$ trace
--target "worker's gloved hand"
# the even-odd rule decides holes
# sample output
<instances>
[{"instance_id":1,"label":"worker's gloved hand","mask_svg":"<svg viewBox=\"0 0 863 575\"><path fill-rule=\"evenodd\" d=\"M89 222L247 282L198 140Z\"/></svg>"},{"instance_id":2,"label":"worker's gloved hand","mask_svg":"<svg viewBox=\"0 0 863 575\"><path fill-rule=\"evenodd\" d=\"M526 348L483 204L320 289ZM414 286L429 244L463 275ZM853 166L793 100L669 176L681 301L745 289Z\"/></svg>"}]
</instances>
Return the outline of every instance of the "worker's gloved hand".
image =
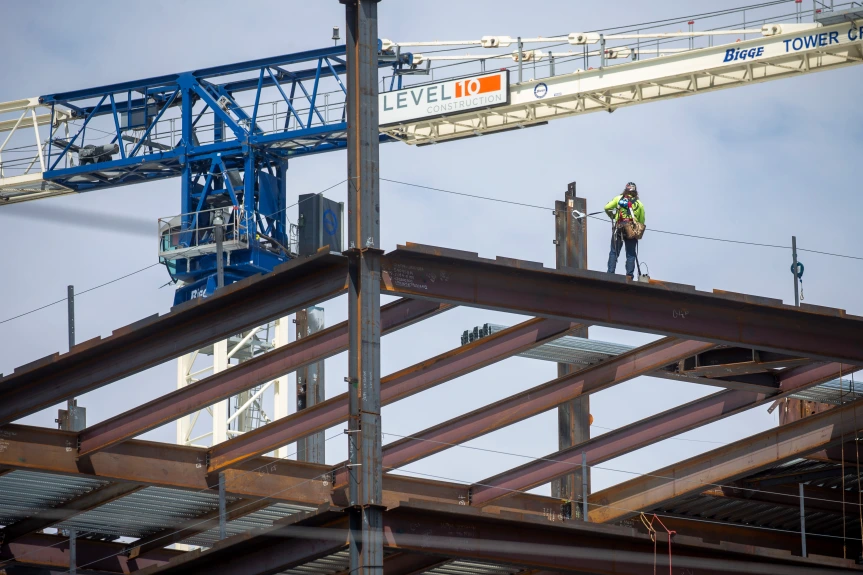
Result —
<instances>
[{"instance_id":1,"label":"worker's gloved hand","mask_svg":"<svg viewBox=\"0 0 863 575\"><path fill-rule=\"evenodd\" d=\"M628 209L629 207L629 200L625 198L621 198L618 203L619 207L624 209Z\"/></svg>"}]
</instances>

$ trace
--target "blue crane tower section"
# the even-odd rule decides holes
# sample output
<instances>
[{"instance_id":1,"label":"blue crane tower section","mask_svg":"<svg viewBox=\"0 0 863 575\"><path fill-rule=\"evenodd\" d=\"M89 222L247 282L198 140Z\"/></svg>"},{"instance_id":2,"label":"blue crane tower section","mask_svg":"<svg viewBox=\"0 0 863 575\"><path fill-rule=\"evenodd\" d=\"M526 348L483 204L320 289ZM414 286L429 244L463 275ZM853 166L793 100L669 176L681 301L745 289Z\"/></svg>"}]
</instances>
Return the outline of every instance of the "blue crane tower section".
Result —
<instances>
[{"instance_id":1,"label":"blue crane tower section","mask_svg":"<svg viewBox=\"0 0 863 575\"><path fill-rule=\"evenodd\" d=\"M221 229L225 285L258 273L265 273L296 255L297 228L288 225L286 179L289 158L346 148L346 89L341 77L346 72L345 45L338 46L40 97L40 102L52 108L52 116L63 109L76 118L67 124L65 135L55 129L50 139L44 179L81 192L177 177L181 178L181 214L159 220L159 256L173 279L179 282L174 304L211 294L216 287L216 225ZM411 62L411 54L379 51L379 67L393 66L392 82L401 88L401 68ZM333 231L332 210L328 222L314 222Z\"/></svg>"}]
</instances>

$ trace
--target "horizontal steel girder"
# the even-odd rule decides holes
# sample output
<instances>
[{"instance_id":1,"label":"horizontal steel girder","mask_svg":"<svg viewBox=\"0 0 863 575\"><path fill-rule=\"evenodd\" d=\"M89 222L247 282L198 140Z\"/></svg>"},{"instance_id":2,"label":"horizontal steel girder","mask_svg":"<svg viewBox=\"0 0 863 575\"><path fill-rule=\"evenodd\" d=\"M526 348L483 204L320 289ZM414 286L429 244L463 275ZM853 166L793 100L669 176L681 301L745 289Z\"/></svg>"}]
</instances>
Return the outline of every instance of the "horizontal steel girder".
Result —
<instances>
[{"instance_id":1,"label":"horizontal steel girder","mask_svg":"<svg viewBox=\"0 0 863 575\"><path fill-rule=\"evenodd\" d=\"M652 537L632 529L571 522L551 522L545 518L521 518L488 515L460 506L410 503L385 511L383 517L384 544L386 548L403 553L421 553L442 558L462 559L525 567L534 570L612 575L639 575L650 572L655 563L660 572L668 568L668 555L656 552ZM295 519L252 533L233 537L200 554L188 554L145 574L222 575L262 575L280 572L321 556L324 549L341 549L347 536L346 521L326 512L312 517ZM678 534L673 541L672 566L681 572L703 575L738 575L742 573L769 573L779 575L827 574L847 572L855 567L852 560L794 557L787 553L741 544L708 544L699 539ZM656 543L664 550L667 545L667 534L658 534Z\"/></svg>"},{"instance_id":2,"label":"horizontal steel girder","mask_svg":"<svg viewBox=\"0 0 863 575\"><path fill-rule=\"evenodd\" d=\"M697 517L676 516L663 513L659 517L666 527L680 535L702 539L706 543L718 544L722 542L750 546L756 543L760 547L786 551L793 555L799 556L801 552L801 538L799 533L793 531L766 529L733 523L725 523L717 521L704 521ZM843 550L843 539L807 533L807 549L810 556L816 555L834 557L842 557L844 551L853 557L852 552L853 544L850 540L846 541L847 548ZM647 532L639 521L636 527L643 532Z\"/></svg>"},{"instance_id":3,"label":"horizontal steel girder","mask_svg":"<svg viewBox=\"0 0 863 575\"><path fill-rule=\"evenodd\" d=\"M620 276L581 270L550 270L537 263L501 258L497 260L482 259L471 253L408 243L382 257L382 293L429 299L450 303L542 317L552 317L594 324L777 352L820 360L863 364L863 318L849 315L842 310L809 306L793 307L776 300L726 292L703 293L690 286L653 281L649 284L628 281Z\"/></svg>"},{"instance_id":4,"label":"horizontal steel girder","mask_svg":"<svg viewBox=\"0 0 863 575\"><path fill-rule=\"evenodd\" d=\"M478 482L471 487L471 504L480 507L507 496L514 491L525 491L570 473L581 465L583 453L588 465L595 465L674 436L769 402L778 398L833 379L841 373L848 373L850 366L831 363L811 369L789 371L776 393L757 393L734 390L719 392L641 420L566 449L551 454Z\"/></svg>"},{"instance_id":5,"label":"horizontal steel girder","mask_svg":"<svg viewBox=\"0 0 863 575\"><path fill-rule=\"evenodd\" d=\"M806 455L840 442L846 437L863 428L863 402L855 402L747 438L597 492L589 497L590 521L603 523L627 517L690 494L699 492L719 484L726 484L759 471Z\"/></svg>"},{"instance_id":6,"label":"horizontal steel girder","mask_svg":"<svg viewBox=\"0 0 863 575\"><path fill-rule=\"evenodd\" d=\"M86 567L79 567L79 573L93 571L112 573L127 574L140 569L164 565L170 560L181 556L183 552L164 549L154 551L148 558L129 559L123 554L124 544L96 541L80 538L76 542L77 565ZM11 542L0 545L0 562L10 561L18 565L50 567L66 571L69 567L69 542L67 537L41 534L30 534Z\"/></svg>"},{"instance_id":7,"label":"horizontal steel girder","mask_svg":"<svg viewBox=\"0 0 863 575\"><path fill-rule=\"evenodd\" d=\"M339 511L328 511L325 507L317 512L295 514L281 520L272 528L243 533L218 543L215 547L201 553L188 553L175 559L166 565L145 571L141 575L161 574L166 575L264 575L275 574L327 556L339 551L347 545L347 516Z\"/></svg>"},{"instance_id":8,"label":"horizontal steel girder","mask_svg":"<svg viewBox=\"0 0 863 575\"><path fill-rule=\"evenodd\" d=\"M385 469L393 469L444 450L455 444L459 444L541 413L580 396L594 393L641 375L647 374L669 364L711 348L713 344L664 338L583 370L569 374L499 401L387 445L383 448L383 464Z\"/></svg>"},{"instance_id":9,"label":"horizontal steel girder","mask_svg":"<svg viewBox=\"0 0 863 575\"><path fill-rule=\"evenodd\" d=\"M386 405L542 344L567 334L581 326L566 321L535 318L464 346L459 347L385 377L381 379L381 404ZM300 411L215 446L210 450L210 471L214 472L288 444L315 432L324 430L347 420L349 413L347 392Z\"/></svg>"},{"instance_id":10,"label":"horizontal steel girder","mask_svg":"<svg viewBox=\"0 0 863 575\"><path fill-rule=\"evenodd\" d=\"M13 373L0 380L0 424L16 420L69 398L83 394L221 339L339 295L346 290L347 264L345 258L336 254L322 253L309 258L294 260L281 265L272 273L247 279L228 286L218 295L181 304L162 316L156 315L119 329L106 339L96 338L75 346L66 354L55 354L19 368Z\"/></svg>"},{"instance_id":11,"label":"horizontal steel girder","mask_svg":"<svg viewBox=\"0 0 863 575\"><path fill-rule=\"evenodd\" d=\"M29 470L65 475L93 477L112 481L197 491L218 489L218 476L207 472L207 449L203 448L135 440L131 440L96 453L87 458L78 458L74 448L76 432L12 424L0 427L0 468ZM263 498L308 506L316 506L332 503L342 506L348 504L345 489L333 489L332 466L263 457L259 457L224 470L227 494L252 500ZM384 477L384 505L393 506L402 501L417 499L456 504L468 501L468 485L392 475ZM542 515L547 508L559 506L559 500L530 494L521 494L507 499L499 507L514 511Z\"/></svg>"},{"instance_id":12,"label":"horizontal steel girder","mask_svg":"<svg viewBox=\"0 0 863 575\"><path fill-rule=\"evenodd\" d=\"M653 540L647 534L635 533L634 529L593 525L578 521L556 522L535 518L492 517L474 513L472 509L417 503L391 510L384 514L384 543L386 548L421 552L456 558L508 564L549 571L615 575L640 575L653 572L654 563L659 574L668 569L668 556L664 552L656 553ZM804 559L750 545L706 544L699 539L678 535L673 538L673 565L675 573L696 573L700 575L738 575L742 573L769 573L777 575L791 575L840 573L855 566L853 561ZM667 535L660 533L657 537L658 548L667 550Z\"/></svg>"},{"instance_id":13,"label":"horizontal steel girder","mask_svg":"<svg viewBox=\"0 0 863 575\"><path fill-rule=\"evenodd\" d=\"M440 567L450 562L450 560L442 557L424 554L398 552L389 555L384 558L383 575L419 575L437 567ZM347 571L337 575L350 575Z\"/></svg>"},{"instance_id":14,"label":"horizontal steel girder","mask_svg":"<svg viewBox=\"0 0 863 575\"><path fill-rule=\"evenodd\" d=\"M79 455L83 457L138 435L253 387L344 351L348 344L347 321L254 358L134 408L117 416L84 429L79 436ZM382 333L390 333L451 308L446 304L405 299L381 307Z\"/></svg>"}]
</instances>

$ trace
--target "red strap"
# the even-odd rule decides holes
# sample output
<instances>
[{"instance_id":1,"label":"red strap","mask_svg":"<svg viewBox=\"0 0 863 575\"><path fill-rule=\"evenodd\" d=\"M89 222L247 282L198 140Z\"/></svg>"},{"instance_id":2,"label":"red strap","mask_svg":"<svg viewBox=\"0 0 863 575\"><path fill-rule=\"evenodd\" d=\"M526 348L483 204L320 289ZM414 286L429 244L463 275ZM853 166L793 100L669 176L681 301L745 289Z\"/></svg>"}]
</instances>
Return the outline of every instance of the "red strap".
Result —
<instances>
[{"instance_id":1,"label":"red strap","mask_svg":"<svg viewBox=\"0 0 863 575\"><path fill-rule=\"evenodd\" d=\"M655 513L650 521L651 527L655 519L667 532L668 536L669 568L669 575L673 575L672 570L672 538L676 533L676 531L668 529L662 522Z\"/></svg>"}]
</instances>

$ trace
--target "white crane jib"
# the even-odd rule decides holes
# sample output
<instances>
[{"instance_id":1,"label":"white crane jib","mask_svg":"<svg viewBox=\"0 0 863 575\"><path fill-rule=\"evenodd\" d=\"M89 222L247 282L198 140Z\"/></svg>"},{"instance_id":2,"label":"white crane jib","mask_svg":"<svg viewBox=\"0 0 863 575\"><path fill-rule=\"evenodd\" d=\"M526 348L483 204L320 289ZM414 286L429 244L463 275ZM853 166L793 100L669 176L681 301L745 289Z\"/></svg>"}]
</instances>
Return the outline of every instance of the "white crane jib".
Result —
<instances>
[{"instance_id":1,"label":"white crane jib","mask_svg":"<svg viewBox=\"0 0 863 575\"><path fill-rule=\"evenodd\" d=\"M762 37L674 53L669 55L519 82L508 81L508 73L499 72L458 80L445 80L381 94L380 113L382 132L410 144L427 144L541 124L552 120L595 111L613 111L620 107L789 77L863 62L863 33L855 20L831 24L767 24L760 31ZM499 75L506 79L499 91L491 88L497 85L482 79ZM595 34L571 34L569 38L581 36L586 44L598 42ZM611 52L620 47L603 49L607 56ZM466 85L467 90L459 91L458 82Z\"/></svg>"}]
</instances>

